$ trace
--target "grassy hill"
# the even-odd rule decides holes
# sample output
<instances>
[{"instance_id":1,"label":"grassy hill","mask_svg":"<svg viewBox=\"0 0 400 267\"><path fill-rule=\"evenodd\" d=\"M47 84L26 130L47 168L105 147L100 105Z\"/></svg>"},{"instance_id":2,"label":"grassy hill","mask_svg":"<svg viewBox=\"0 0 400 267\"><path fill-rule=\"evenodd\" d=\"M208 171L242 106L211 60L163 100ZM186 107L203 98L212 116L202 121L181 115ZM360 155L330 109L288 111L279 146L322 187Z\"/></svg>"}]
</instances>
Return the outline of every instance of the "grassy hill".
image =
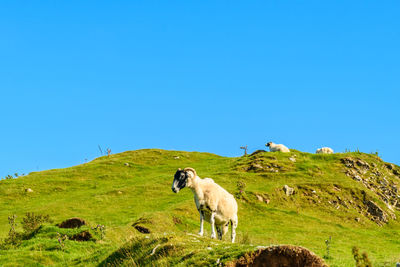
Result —
<instances>
[{"instance_id":1,"label":"grassy hill","mask_svg":"<svg viewBox=\"0 0 400 267\"><path fill-rule=\"evenodd\" d=\"M400 216L400 167L384 162L375 155L360 153L341 153L330 155L318 155L300 152L282 153L259 152L244 157L232 158L206 153L145 149L101 157L79 166L31 173L27 176L0 181L0 235L3 239L0 251L0 266L51 265L111 266L122 265L132 266L209 265L224 264L248 251L253 251L259 246L267 246L279 244L291 244L305 247L322 257L327 255L325 240L331 237L329 256L325 260L330 266L354 266L352 247L356 246L367 253L374 266L394 266L400 259L400 219L395 219ZM197 237L199 221L191 190L185 189L175 195L171 190L173 176L177 168L189 167L194 167L201 178L210 177L237 197L239 206L239 219L237 244L230 244L228 235L221 241L210 239L210 225L205 223L205 237ZM24 234L21 222L28 212L50 216L53 222L45 223L36 230ZM54 225L72 217L82 218L90 224L77 229L63 229ZM10 227L8 217L16 214L16 244L7 243ZM84 230L92 235L89 241L71 241ZM284 184L294 189L294 195L287 196L283 190ZM93 229L96 225L105 225L105 231ZM142 233L132 226L147 230L151 233ZM34 192L26 192L29 187Z\"/></svg>"}]
</instances>

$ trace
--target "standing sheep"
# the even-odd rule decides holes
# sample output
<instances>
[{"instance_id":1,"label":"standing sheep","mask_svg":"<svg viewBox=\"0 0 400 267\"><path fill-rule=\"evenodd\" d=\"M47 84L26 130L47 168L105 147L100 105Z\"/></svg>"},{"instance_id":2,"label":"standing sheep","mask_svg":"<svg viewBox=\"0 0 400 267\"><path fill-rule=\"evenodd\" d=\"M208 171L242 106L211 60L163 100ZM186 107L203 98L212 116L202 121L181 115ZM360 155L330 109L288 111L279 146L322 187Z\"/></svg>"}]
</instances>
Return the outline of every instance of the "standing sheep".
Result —
<instances>
[{"instance_id":1,"label":"standing sheep","mask_svg":"<svg viewBox=\"0 0 400 267\"><path fill-rule=\"evenodd\" d=\"M285 146L281 144L276 144L272 142L269 142L264 146L269 147L270 151L270 152L274 152L278 151L288 153L286 152L290 152L290 150Z\"/></svg>"},{"instance_id":2,"label":"standing sheep","mask_svg":"<svg viewBox=\"0 0 400 267\"><path fill-rule=\"evenodd\" d=\"M211 224L211 239L216 237L214 226L216 227L218 234L218 238L222 241L222 237L228 230L230 222L231 226L231 240L234 244L236 233L236 229L238 222L237 212L238 208L237 203L234 197L210 178L201 179L193 168L188 167L183 170L178 169L174 176L171 190L175 193L178 193L182 188L187 187L191 189L194 195L195 203L200 215L200 228L199 235L203 236L203 222L205 220Z\"/></svg>"},{"instance_id":3,"label":"standing sheep","mask_svg":"<svg viewBox=\"0 0 400 267\"><path fill-rule=\"evenodd\" d=\"M328 147L323 147L316 150L317 155L318 154L332 154L334 153L333 149L332 149Z\"/></svg>"}]
</instances>

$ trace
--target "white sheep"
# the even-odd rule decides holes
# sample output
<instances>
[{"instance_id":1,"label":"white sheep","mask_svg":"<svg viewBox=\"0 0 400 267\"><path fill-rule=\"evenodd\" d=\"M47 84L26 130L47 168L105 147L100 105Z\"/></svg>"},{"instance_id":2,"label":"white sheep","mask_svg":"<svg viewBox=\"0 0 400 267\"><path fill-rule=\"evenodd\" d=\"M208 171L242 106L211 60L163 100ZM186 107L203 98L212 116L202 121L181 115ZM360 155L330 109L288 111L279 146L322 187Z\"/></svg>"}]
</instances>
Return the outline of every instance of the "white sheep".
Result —
<instances>
[{"instance_id":1,"label":"white sheep","mask_svg":"<svg viewBox=\"0 0 400 267\"><path fill-rule=\"evenodd\" d=\"M205 220L211 224L211 239L216 237L214 226L216 227L218 234L218 238L222 241L222 237L228 230L230 222L231 226L231 240L234 244L236 233L236 229L238 222L237 212L238 208L237 203L234 197L210 178L201 179L193 168L188 167L183 170L179 169L176 171L172 185L172 192L177 193L186 186L191 189L194 195L195 203L200 215L200 228L199 235L203 236L203 222Z\"/></svg>"},{"instance_id":2,"label":"white sheep","mask_svg":"<svg viewBox=\"0 0 400 267\"><path fill-rule=\"evenodd\" d=\"M318 154L332 154L334 153L333 149L332 149L328 147L323 147L316 150L317 155Z\"/></svg>"},{"instance_id":3,"label":"white sheep","mask_svg":"<svg viewBox=\"0 0 400 267\"><path fill-rule=\"evenodd\" d=\"M286 152L290 152L290 151L287 147L282 144L276 144L272 142L269 142L264 146L269 147L270 151L270 152L274 152L278 151L288 153Z\"/></svg>"}]
</instances>

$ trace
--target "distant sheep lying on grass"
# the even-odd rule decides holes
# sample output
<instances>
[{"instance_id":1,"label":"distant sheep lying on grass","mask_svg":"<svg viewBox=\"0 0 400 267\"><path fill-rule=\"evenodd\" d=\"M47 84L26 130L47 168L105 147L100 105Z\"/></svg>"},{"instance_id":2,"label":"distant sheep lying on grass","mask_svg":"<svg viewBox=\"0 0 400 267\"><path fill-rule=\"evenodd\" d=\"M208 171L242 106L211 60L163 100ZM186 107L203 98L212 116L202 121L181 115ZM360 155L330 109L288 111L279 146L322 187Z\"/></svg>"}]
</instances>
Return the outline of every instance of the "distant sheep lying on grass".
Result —
<instances>
[{"instance_id":1,"label":"distant sheep lying on grass","mask_svg":"<svg viewBox=\"0 0 400 267\"><path fill-rule=\"evenodd\" d=\"M200 228L199 235L203 236L203 225L204 219L211 224L211 239L216 237L214 226L216 227L218 233L218 237L221 241L223 236L228 230L230 222L231 226L231 240L234 244L236 233L236 229L238 222L237 212L238 208L237 203L234 197L210 178L201 179L193 168L188 167L183 170L179 169L175 174L172 186L172 191L177 194L182 188L187 187L191 189L194 195L195 203L200 215Z\"/></svg>"},{"instance_id":2,"label":"distant sheep lying on grass","mask_svg":"<svg viewBox=\"0 0 400 267\"><path fill-rule=\"evenodd\" d=\"M332 154L334 153L333 149L332 149L328 147L323 147L316 150L317 155L318 154Z\"/></svg>"},{"instance_id":3,"label":"distant sheep lying on grass","mask_svg":"<svg viewBox=\"0 0 400 267\"><path fill-rule=\"evenodd\" d=\"M274 152L278 151L288 153L286 152L290 152L290 150L285 146L281 144L276 144L272 142L269 142L264 146L269 147L270 151L270 152Z\"/></svg>"}]
</instances>

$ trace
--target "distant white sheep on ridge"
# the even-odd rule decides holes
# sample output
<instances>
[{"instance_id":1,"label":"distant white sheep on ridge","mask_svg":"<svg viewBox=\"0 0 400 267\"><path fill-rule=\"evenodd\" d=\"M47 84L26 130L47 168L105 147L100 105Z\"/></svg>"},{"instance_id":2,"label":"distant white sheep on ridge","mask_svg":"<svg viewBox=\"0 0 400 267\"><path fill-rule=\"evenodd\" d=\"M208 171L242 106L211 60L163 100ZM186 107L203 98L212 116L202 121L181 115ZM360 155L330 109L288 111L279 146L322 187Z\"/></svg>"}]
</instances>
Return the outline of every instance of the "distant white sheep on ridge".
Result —
<instances>
[{"instance_id":1,"label":"distant white sheep on ridge","mask_svg":"<svg viewBox=\"0 0 400 267\"><path fill-rule=\"evenodd\" d=\"M334 153L333 149L332 149L328 147L323 147L316 150L317 155L318 154L332 154Z\"/></svg>"},{"instance_id":2,"label":"distant white sheep on ridge","mask_svg":"<svg viewBox=\"0 0 400 267\"><path fill-rule=\"evenodd\" d=\"M290 151L287 147L282 144L276 144L272 142L269 142L264 146L269 147L270 151L270 152L274 152L278 151L288 153L286 152L290 152Z\"/></svg>"}]
</instances>

